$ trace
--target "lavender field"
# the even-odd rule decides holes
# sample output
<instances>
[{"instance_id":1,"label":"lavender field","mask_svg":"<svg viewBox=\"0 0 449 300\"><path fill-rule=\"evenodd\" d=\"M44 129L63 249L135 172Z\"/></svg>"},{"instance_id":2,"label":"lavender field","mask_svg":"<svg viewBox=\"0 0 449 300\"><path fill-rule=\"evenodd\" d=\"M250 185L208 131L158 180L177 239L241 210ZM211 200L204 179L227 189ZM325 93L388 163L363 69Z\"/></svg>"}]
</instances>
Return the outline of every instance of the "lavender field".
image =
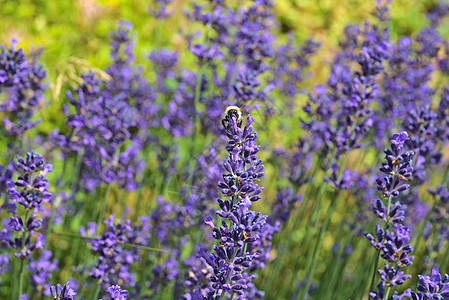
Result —
<instances>
[{"instance_id":1,"label":"lavender field","mask_svg":"<svg viewBox=\"0 0 449 300\"><path fill-rule=\"evenodd\" d=\"M338 6L326 0L235 0L69 1L7 0L0 3L0 300L164 299L245 300L254 299L449 300L449 155L449 1L347 0Z\"/></svg>"}]
</instances>

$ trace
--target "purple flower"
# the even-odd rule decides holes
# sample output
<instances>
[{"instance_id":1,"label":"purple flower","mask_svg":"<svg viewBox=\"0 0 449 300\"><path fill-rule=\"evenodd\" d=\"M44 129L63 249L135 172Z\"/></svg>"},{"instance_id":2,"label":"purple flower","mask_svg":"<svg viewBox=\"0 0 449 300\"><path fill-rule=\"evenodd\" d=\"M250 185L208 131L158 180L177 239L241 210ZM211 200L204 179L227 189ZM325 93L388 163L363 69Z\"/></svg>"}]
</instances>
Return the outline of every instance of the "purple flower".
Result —
<instances>
[{"instance_id":1,"label":"purple flower","mask_svg":"<svg viewBox=\"0 0 449 300\"><path fill-rule=\"evenodd\" d=\"M405 298L409 298L411 297L411 293L410 289L405 290L402 294L399 295L397 291L393 292L395 293L387 299L385 299L385 282L381 281L378 286L378 290L373 292L370 292L369 295L374 300L400 300Z\"/></svg>"},{"instance_id":2,"label":"purple flower","mask_svg":"<svg viewBox=\"0 0 449 300\"><path fill-rule=\"evenodd\" d=\"M286 107L290 109L294 109L293 97L300 93L300 85L307 76L306 69L310 63L309 59L319 48L320 44L312 40L307 40L304 46L298 48L295 44L293 38L293 34L290 34L288 41L285 45L283 44L274 49L274 60L272 73L273 75L273 82L283 95L287 97L288 102L286 103Z\"/></svg>"},{"instance_id":3,"label":"purple flower","mask_svg":"<svg viewBox=\"0 0 449 300\"><path fill-rule=\"evenodd\" d=\"M211 47L207 48L204 45L200 44L196 44L192 46L189 46L189 50L196 56L197 56L200 61L209 61L213 59L219 59L219 61L222 57L222 54L220 50L219 52L218 46L220 45L214 43Z\"/></svg>"},{"instance_id":4,"label":"purple flower","mask_svg":"<svg viewBox=\"0 0 449 300\"><path fill-rule=\"evenodd\" d=\"M412 277L411 275L405 275L404 272L400 271L393 267L392 269L387 263L385 263L384 268L384 270L380 269L378 271L382 281L388 286L392 287L396 285L400 285L404 283L404 281Z\"/></svg>"},{"instance_id":5,"label":"purple flower","mask_svg":"<svg viewBox=\"0 0 449 300\"><path fill-rule=\"evenodd\" d=\"M227 144L226 148L229 153L227 160L224 164L225 173L218 185L227 200L217 199L220 209L215 213L220 217L228 222L223 221L219 227L215 226L213 219L207 215L203 222L213 230L213 238L220 241L220 245L213 245L214 252L209 254L201 247L198 252L198 257L213 269L213 273L209 277L208 300L228 292L236 293L242 296L248 293L255 293L252 288L251 281L253 277L250 273L259 267L263 267L263 262L266 258L265 256L261 259L261 253L265 254L262 240L268 242L276 229L267 231L266 218L260 212L256 213L250 209L251 203L259 200L262 189L255 182L262 177L264 168L257 156L260 147L255 143L257 136L250 124L255 120L248 114L247 123L243 129L238 127L235 118L230 119L229 126L225 126L227 139ZM202 293L195 292L196 297Z\"/></svg>"},{"instance_id":6,"label":"purple flower","mask_svg":"<svg viewBox=\"0 0 449 300\"><path fill-rule=\"evenodd\" d=\"M59 282L56 286L50 286L50 292L53 297L54 300L73 300L76 298L73 296L77 295L77 291L76 293L70 286L68 281L63 287Z\"/></svg>"},{"instance_id":7,"label":"purple flower","mask_svg":"<svg viewBox=\"0 0 449 300\"><path fill-rule=\"evenodd\" d=\"M416 300L435 299L439 299L444 300L449 299L449 282L448 284L449 277L447 274L442 278L439 271L437 267L433 266L430 276L428 275L418 275L419 282L417 286L418 292L412 292L411 299Z\"/></svg>"},{"instance_id":8,"label":"purple flower","mask_svg":"<svg viewBox=\"0 0 449 300\"><path fill-rule=\"evenodd\" d=\"M197 80L196 75L190 71L186 70L180 75L178 81L179 81L176 89L167 105L167 109L166 114L162 117L161 122L162 126L171 133L175 137L189 136L193 134L193 123L195 111L194 100L194 95L196 80Z\"/></svg>"},{"instance_id":9,"label":"purple flower","mask_svg":"<svg viewBox=\"0 0 449 300\"><path fill-rule=\"evenodd\" d=\"M387 174L382 180L377 178L377 190L382 192L382 199L377 199L373 210L376 216L385 223L385 230L378 223L376 226L376 237L370 234L365 233L366 238L370 241L371 245L378 251L380 256L387 261L383 270L379 270L381 281L378 286L378 291L371 292L370 296L375 299L384 299L384 289L385 285L392 287L398 285L402 285L406 279L411 278L411 275L405 275L399 268L412 265L414 257L409 254L414 250L410 244L410 229L401 224L405 218L405 214L399 201L395 203L392 201L402 192L408 189L409 185L403 183L411 177L413 169L412 164L414 155L413 151L404 151L404 144L409 138L407 132L403 131L393 135L391 142L391 149L386 148L384 151L386 162L382 163L381 172ZM409 295L409 291L399 296L397 294L393 295L393 299L400 299ZM388 230L392 224L393 231Z\"/></svg>"},{"instance_id":10,"label":"purple flower","mask_svg":"<svg viewBox=\"0 0 449 300\"><path fill-rule=\"evenodd\" d=\"M52 272L58 268L58 260L56 259L51 260L52 252L48 250L41 251L40 257L36 260L30 257L30 262L28 266L28 269L31 274L29 278L31 283L37 292L43 290L46 294L49 292L50 284L48 281L50 279Z\"/></svg>"},{"instance_id":11,"label":"purple flower","mask_svg":"<svg viewBox=\"0 0 449 300\"><path fill-rule=\"evenodd\" d=\"M109 219L105 220L106 230L97 240L88 240L88 242L92 244L92 248L99 256L96 265L90 269L89 274L92 278L99 279L103 287L109 286L113 282L117 282L121 281L126 282L128 286L134 286L135 284L134 274L130 272L129 268L132 263L138 259L138 254L136 248L126 249L123 248L123 243L133 243L134 232L129 219L125 222L121 221L116 225L114 225L114 215L110 215Z\"/></svg>"},{"instance_id":12,"label":"purple flower","mask_svg":"<svg viewBox=\"0 0 449 300\"><path fill-rule=\"evenodd\" d=\"M119 285L115 285L108 288L107 291L109 293L111 298L108 300L125 300L127 299L128 291L126 290L122 290Z\"/></svg>"},{"instance_id":13,"label":"purple flower","mask_svg":"<svg viewBox=\"0 0 449 300\"><path fill-rule=\"evenodd\" d=\"M43 83L46 73L41 65L37 63L40 53L38 52L31 54L31 59L27 58L22 49L16 49L17 40L13 40L11 49L7 49L2 45L0 45L0 94L4 94L5 101L0 104L0 112L5 112L6 114L3 120L4 129L7 134L16 137L21 137L25 132L38 124L41 120L31 121L39 104L42 100L46 87Z\"/></svg>"},{"instance_id":14,"label":"purple flower","mask_svg":"<svg viewBox=\"0 0 449 300\"><path fill-rule=\"evenodd\" d=\"M10 264L9 258L7 253L2 253L4 254L0 255L0 275L1 275L10 270Z\"/></svg>"},{"instance_id":15,"label":"purple flower","mask_svg":"<svg viewBox=\"0 0 449 300\"><path fill-rule=\"evenodd\" d=\"M303 157L312 152L316 153L323 158L323 162L327 168L331 167L333 173L337 169L345 168L345 166L334 166L342 155L354 149L360 148L369 130L374 124L374 117L371 104L376 101L381 91L379 81L384 68L383 63L388 58L390 46L388 39L380 28L374 25L367 24L362 32L358 27L346 27L347 40L341 44L342 53L336 57L331 67L330 74L326 86L320 85L316 86L315 93L310 93L308 102L303 108L306 117L301 119L301 126L307 133L307 137L301 137L298 143ZM346 170L345 179L339 178L328 178L339 188L349 188L348 181L350 172ZM386 23L383 14L382 3L378 9L376 16L382 24ZM358 63L357 69L352 67L354 60Z\"/></svg>"},{"instance_id":16,"label":"purple flower","mask_svg":"<svg viewBox=\"0 0 449 300\"><path fill-rule=\"evenodd\" d=\"M148 129L155 125L155 116L160 108L153 102L154 94L148 82L142 75L142 70L133 67L133 44L130 36L131 24L126 22L120 22L117 31L111 34L111 55L114 61L107 69L108 80L101 80L92 72L82 75L83 83L73 92L67 91L67 97L70 101L70 105L65 106L64 110L69 128L69 132L63 135L56 131L51 135L52 140L62 149L67 158L73 156L81 156L80 177L80 184L83 190L91 191L103 183L111 184L115 182L126 189L132 190L137 188L136 176L142 171L144 163L139 156L142 145L150 140Z\"/></svg>"},{"instance_id":17,"label":"purple flower","mask_svg":"<svg viewBox=\"0 0 449 300\"><path fill-rule=\"evenodd\" d=\"M2 242L8 246L16 250L15 256L25 259L37 248L43 249L44 237L42 233L35 234L37 230L41 227L43 221L39 216L39 212L42 211L42 203L49 203L53 198L52 194L48 191L49 183L46 176L52 169L51 164L45 164L44 158L40 155L34 152L28 152L24 158L17 156L17 160L16 169L19 175L16 181L11 180L6 183L9 195L9 209L12 214L8 225L10 233L3 235ZM17 205L22 206L27 213L23 216L17 214ZM17 237L13 238L11 234L17 233ZM36 236L34 242L32 242L32 236Z\"/></svg>"},{"instance_id":18,"label":"purple flower","mask_svg":"<svg viewBox=\"0 0 449 300\"><path fill-rule=\"evenodd\" d=\"M176 83L176 68L178 61L178 53L167 49L159 49L158 51L154 50L150 53L149 58L153 64L154 68L156 72L156 87L157 91L163 94L169 94L176 86L173 85Z\"/></svg>"},{"instance_id":19,"label":"purple flower","mask_svg":"<svg viewBox=\"0 0 449 300\"><path fill-rule=\"evenodd\" d=\"M7 183L10 203L17 203L23 206L27 209L39 209L42 203L49 203L52 199L52 195L48 191L49 184L48 179L45 178L46 174L52 171L52 165L46 164L42 156L33 152L31 153L27 153L25 160L21 157L17 155L17 168L21 170L23 176L19 176L16 182L11 181Z\"/></svg>"},{"instance_id":20,"label":"purple flower","mask_svg":"<svg viewBox=\"0 0 449 300\"><path fill-rule=\"evenodd\" d=\"M302 199L301 195L295 193L290 187L285 187L287 188L279 189L275 201L272 205L271 210L271 214L267 219L270 224L274 225L276 221L280 221L281 223L285 223L288 219L291 213L295 207Z\"/></svg>"},{"instance_id":21,"label":"purple flower","mask_svg":"<svg viewBox=\"0 0 449 300\"><path fill-rule=\"evenodd\" d=\"M149 14L158 19L162 20L167 18L171 16L172 12L167 10L167 6L169 6L173 0L154 0L156 1L152 1L152 5L148 7L148 10Z\"/></svg>"}]
</instances>

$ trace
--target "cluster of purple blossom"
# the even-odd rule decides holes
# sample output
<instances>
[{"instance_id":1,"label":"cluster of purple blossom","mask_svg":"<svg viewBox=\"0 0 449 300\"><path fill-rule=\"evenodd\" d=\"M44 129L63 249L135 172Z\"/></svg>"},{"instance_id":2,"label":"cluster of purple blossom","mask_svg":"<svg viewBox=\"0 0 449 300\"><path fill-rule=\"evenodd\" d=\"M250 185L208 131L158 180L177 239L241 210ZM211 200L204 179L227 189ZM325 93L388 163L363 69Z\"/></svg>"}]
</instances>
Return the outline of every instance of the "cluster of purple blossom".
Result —
<instances>
[{"instance_id":1,"label":"cluster of purple blossom","mask_svg":"<svg viewBox=\"0 0 449 300\"><path fill-rule=\"evenodd\" d=\"M180 299L258 299L265 298L328 299L339 285L357 286L349 296L368 295L374 300L424 299L449 299L449 276L439 274L448 264L449 228L449 192L447 188L449 168L443 154L449 137L449 86L431 84L433 76L444 78L449 72L449 43L442 38L437 28L449 13L449 5L439 3L428 12L429 24L414 37L390 38L388 4L378 0L373 22L346 27L339 49L330 65L326 85L317 85L302 108L297 141L294 145L282 145L261 129L257 134L258 122L293 115L310 63L320 44L310 39L299 45L290 33L280 40L272 0L255 0L238 7L219 0L194 5L184 16L199 28L198 34L182 33L198 68L186 67L178 52L163 48L153 50L148 57L154 71L153 81L147 78L144 69L135 62L131 23L121 22L111 36L111 63L102 77L92 71L82 75L79 87L66 92L67 103L61 108L66 123L44 137L32 139L28 131L40 123L35 116L44 99L46 73L38 62L39 52L27 57L14 40L10 49L0 46L0 115L4 119L1 140L6 139L7 150L0 166L0 195L6 199L1 208L0 249L0 296L6 283L12 298L27 299L32 288L37 297L74 300L78 294L95 299L108 294L108 299L147 299L157 297ZM372 275L363 268L357 279L343 275L360 249L362 231L377 254L370 266L359 259L359 265L373 269ZM148 13L162 23L173 14L170 0L153 1ZM369 155L379 152L385 141L395 130L380 170L385 175L379 180ZM28 148L40 148L55 166L56 181L51 187L53 167L34 151L22 155ZM402 289L413 276L431 270L429 275L418 275L417 290ZM437 189L430 188L432 174L442 175L441 167L447 168ZM372 219L368 206L383 224L377 224L374 234L369 234ZM243 109L246 120L235 109L223 119L223 112L229 104ZM317 267L321 254L329 263L329 272ZM266 169L276 180L262 184ZM429 186L428 201L422 196L421 187ZM262 147L255 142L259 135L268 140ZM406 268L419 260L419 271ZM269 215L256 210L260 202ZM377 268L381 257L385 261L382 269ZM382 194L373 202L376 190ZM426 248L417 247L424 239ZM33 146L45 140L44 147ZM287 109L276 109L279 102ZM260 155L268 156L263 165ZM223 150L228 152L222 164ZM51 282L68 282L53 286Z\"/></svg>"},{"instance_id":2,"label":"cluster of purple blossom","mask_svg":"<svg viewBox=\"0 0 449 300\"><path fill-rule=\"evenodd\" d=\"M383 200L377 198L374 210L375 215L386 224L383 230L380 225L376 225L376 235L377 239L370 234L365 234L372 245L388 263L385 263L384 269L379 270L381 281L378 286L378 291L369 294L376 300L381 299L388 299L390 288L404 283L404 281L412 277L411 275L406 275L399 269L411 265L414 257L409 254L414 250L410 244L410 229L403 225L405 214L399 201L394 202L401 192L406 191L410 186L404 182L410 178L413 170L412 163L414 154L413 151L404 151L404 143L408 138L407 132L401 132L394 135L391 141L391 149L385 149L386 158L387 162L382 164L380 171L388 175L382 179L377 179L377 188L382 194ZM385 286L389 287L385 294ZM389 231L391 224L393 231Z\"/></svg>"}]
</instances>

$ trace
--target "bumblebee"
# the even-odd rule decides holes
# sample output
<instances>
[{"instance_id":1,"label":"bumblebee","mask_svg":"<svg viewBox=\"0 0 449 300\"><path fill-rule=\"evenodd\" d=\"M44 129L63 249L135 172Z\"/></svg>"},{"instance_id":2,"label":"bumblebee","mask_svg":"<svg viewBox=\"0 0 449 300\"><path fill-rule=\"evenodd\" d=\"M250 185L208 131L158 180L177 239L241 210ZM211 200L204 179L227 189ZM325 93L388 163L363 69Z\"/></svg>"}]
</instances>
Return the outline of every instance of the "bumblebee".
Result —
<instances>
[{"instance_id":1,"label":"bumblebee","mask_svg":"<svg viewBox=\"0 0 449 300\"><path fill-rule=\"evenodd\" d=\"M243 119L241 109L237 106L228 106L224 114L224 118L222 120L222 124L226 130L227 130L229 126L229 122L232 118L234 115L236 119L236 123L239 128L241 128Z\"/></svg>"}]
</instances>

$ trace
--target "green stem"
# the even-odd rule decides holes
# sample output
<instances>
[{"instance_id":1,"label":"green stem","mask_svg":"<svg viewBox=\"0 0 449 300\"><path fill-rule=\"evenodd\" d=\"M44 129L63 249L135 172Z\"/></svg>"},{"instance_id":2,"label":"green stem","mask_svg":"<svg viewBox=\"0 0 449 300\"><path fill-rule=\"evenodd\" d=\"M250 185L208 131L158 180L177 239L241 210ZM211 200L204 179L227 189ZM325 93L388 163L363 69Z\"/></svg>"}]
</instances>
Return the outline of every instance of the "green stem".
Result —
<instances>
[{"instance_id":1,"label":"green stem","mask_svg":"<svg viewBox=\"0 0 449 300\"><path fill-rule=\"evenodd\" d=\"M195 89L194 100L193 107L194 105L193 120L193 134L191 142L192 143L190 151L190 155L188 171L190 176L188 182L186 195L190 195L191 187L192 186L194 177L192 173L195 161L196 160L191 158L195 157L196 147L196 143L197 137L199 133L199 127L197 117L197 113L200 107L198 107L201 94L201 88L202 76L204 72L205 66L200 60L200 66L197 77Z\"/></svg>"},{"instance_id":2,"label":"green stem","mask_svg":"<svg viewBox=\"0 0 449 300\"><path fill-rule=\"evenodd\" d=\"M20 271L19 278L18 299L20 300L20 297L23 291L23 282L25 273L24 268L24 262L25 258L20 258L21 260ZM21 252L23 252L25 235L26 233L25 228L24 228L22 233L21 244ZM24 222L24 224L27 224L28 220L28 215L29 211L27 210L26 210Z\"/></svg>"},{"instance_id":3,"label":"green stem","mask_svg":"<svg viewBox=\"0 0 449 300\"><path fill-rule=\"evenodd\" d=\"M372 291L374 287L375 278L377 273L377 268L380 257L380 251L376 251L375 258L373 264L373 270L368 293ZM362 297L364 296L362 293Z\"/></svg>"},{"instance_id":4,"label":"green stem","mask_svg":"<svg viewBox=\"0 0 449 300\"><path fill-rule=\"evenodd\" d=\"M6 284L2 284L2 290L3 294L8 294L8 292L10 296L9 299L11 300L15 300L15 291L18 291L18 281L13 279L14 278L18 278L20 273L19 270L18 262L16 259L12 265L12 271L13 276L9 276L9 278L7 278L9 281L9 289L7 289L6 290L7 286Z\"/></svg>"},{"instance_id":5,"label":"green stem","mask_svg":"<svg viewBox=\"0 0 449 300\"><path fill-rule=\"evenodd\" d=\"M441 184L441 185L445 187L447 184L447 180L449 176L449 163L446 167L445 172L442 179Z\"/></svg>"},{"instance_id":6,"label":"green stem","mask_svg":"<svg viewBox=\"0 0 449 300\"><path fill-rule=\"evenodd\" d=\"M322 243L324 239L324 234L326 230L336 203L338 199L333 199L331 202L329 209L327 211L324 221L320 230L318 240L315 249L314 248L311 264L310 272L307 273L308 275L306 282L305 288L303 289L301 293L298 294L298 300L301 299L306 299L306 296L312 282L312 279L314 275L316 268L318 253L321 248Z\"/></svg>"},{"instance_id":7,"label":"green stem","mask_svg":"<svg viewBox=\"0 0 449 300\"><path fill-rule=\"evenodd\" d=\"M309 202L312 198L310 194L313 188L313 182L309 182L306 187L306 190L304 194L303 201L297 210L294 211L287 221L284 229L280 233L280 237L279 239L282 243L278 249L279 253L276 259L278 263L273 263L268 275L265 280L266 291L271 291L275 292L275 289L272 288L272 284L275 282L274 278L279 274L282 263L282 259L285 253L290 247L292 240L291 235L292 231L298 227L298 225L302 219L307 207ZM322 161L323 160L319 159L313 170L311 174L315 175ZM321 184L318 194L319 196L324 189L325 185ZM299 189L298 187L297 193L299 193Z\"/></svg>"},{"instance_id":8,"label":"green stem","mask_svg":"<svg viewBox=\"0 0 449 300\"><path fill-rule=\"evenodd\" d=\"M390 217L389 217L391 205L392 195L391 191L390 189L390 194L387 201L387 212L385 218L386 222L384 231L384 235L386 235L388 228L389 230L390 222ZM378 252L371 280L369 292L371 292L374 286L374 283L377 271L377 267L379 259L380 254L380 250L378 250ZM394 187L396 183L396 181L398 177L396 174L398 174L398 167L397 164L394 168L394 170L393 174L395 174L393 177L393 182L391 186Z\"/></svg>"},{"instance_id":9,"label":"green stem","mask_svg":"<svg viewBox=\"0 0 449 300\"><path fill-rule=\"evenodd\" d=\"M313 205L311 215L309 220L308 218L307 224L312 224L316 218L315 215L317 214L318 208L321 204L321 200L325 194L327 190L327 184L322 184L315 198ZM306 226L306 230L304 238L302 238L301 243L304 249L311 249L313 246L313 244L308 247L304 247L310 240L312 244L314 239L309 239L310 232L312 231L312 225ZM312 252L310 250L307 256L305 268L306 274L308 274L308 270L311 268L312 262L310 257ZM292 277L291 285L294 285L294 281L299 278L299 273L301 270L298 265L299 261L295 262L295 269L298 270L297 275ZM315 236L315 231L312 236Z\"/></svg>"},{"instance_id":10,"label":"green stem","mask_svg":"<svg viewBox=\"0 0 449 300\"><path fill-rule=\"evenodd\" d=\"M20 269L19 282L18 296L17 299L20 300L22 293L23 289L24 273L25 275L24 268L24 259L21 259Z\"/></svg>"},{"instance_id":11,"label":"green stem","mask_svg":"<svg viewBox=\"0 0 449 300\"><path fill-rule=\"evenodd\" d=\"M438 203L439 202L434 199L434 203L433 203L431 208L427 213L425 219L419 228L418 232L416 236L416 242L414 246L415 251L418 251L422 235L423 235L426 224L429 222L432 215L432 213L435 209ZM446 167L442 180L440 184L440 185L445 186L446 186L446 182L449 175L449 163Z\"/></svg>"},{"instance_id":12,"label":"green stem","mask_svg":"<svg viewBox=\"0 0 449 300\"><path fill-rule=\"evenodd\" d=\"M101 209L99 214L98 217L97 221L96 234L97 236L99 228L104 216L105 211L106 209L107 199L110 193L111 188L111 184L108 184L106 188L105 195L103 198Z\"/></svg>"},{"instance_id":13,"label":"green stem","mask_svg":"<svg viewBox=\"0 0 449 300\"><path fill-rule=\"evenodd\" d=\"M448 263L449 259L449 248L447 245L446 247L446 251L444 255L442 260L441 261L438 265L440 268L440 270L446 270L446 267Z\"/></svg>"},{"instance_id":14,"label":"green stem","mask_svg":"<svg viewBox=\"0 0 449 300\"><path fill-rule=\"evenodd\" d=\"M23 142L24 136L22 136L24 135L20 136L19 141L19 151L20 155L23 155ZM20 298L20 295L19 296Z\"/></svg>"},{"instance_id":15,"label":"green stem","mask_svg":"<svg viewBox=\"0 0 449 300\"><path fill-rule=\"evenodd\" d=\"M302 297L297 299L305 299L311 284L316 267L318 254L320 251L326 229L336 204L338 201L339 197L335 197L331 201L330 207L327 211L323 224L319 231L319 236L316 244L314 248L311 261L308 257L306 268L305 268L307 276L305 288L302 292L297 295ZM346 151L340 166L339 172L337 178L338 182L340 182L346 165L349 153L350 152ZM322 197L320 197L314 202L314 207L320 207L321 209L320 201ZM314 220L315 211L312 211L311 222ZM336 194L340 197L340 193L337 189Z\"/></svg>"},{"instance_id":16,"label":"green stem","mask_svg":"<svg viewBox=\"0 0 449 300\"><path fill-rule=\"evenodd\" d=\"M193 141L195 141L195 138L198 132L197 118L197 114L199 102L201 94L201 88L202 78L204 71L206 65L201 62L200 60L200 66L197 77L195 89L194 100L193 106L194 104L193 123L194 127L193 134Z\"/></svg>"},{"instance_id":17,"label":"green stem","mask_svg":"<svg viewBox=\"0 0 449 300\"><path fill-rule=\"evenodd\" d=\"M75 165L77 166L76 171L77 169L77 175L73 181L71 186L72 188L72 190L75 194L79 189L79 187L81 180L80 180L83 168L83 159L84 151L80 151L77 156L75 160Z\"/></svg>"},{"instance_id":18,"label":"green stem","mask_svg":"<svg viewBox=\"0 0 449 300\"><path fill-rule=\"evenodd\" d=\"M148 171L149 167L149 163L151 151L150 150L152 149L145 149L144 153L143 155L146 166L143 172L142 173L142 177L139 181L138 191L137 196L137 204L135 208L134 217L134 222L138 221L139 215L140 211L141 212L143 202L144 202L142 198L143 194L143 189L144 185L146 188L147 178L150 176L145 176L145 173Z\"/></svg>"},{"instance_id":19,"label":"green stem","mask_svg":"<svg viewBox=\"0 0 449 300\"><path fill-rule=\"evenodd\" d=\"M53 226L56 208L56 203L57 203L59 199L58 195L55 199L55 200L52 205L50 218L48 223L47 230L50 231L51 231ZM48 236L44 236L46 248L50 246L46 244Z\"/></svg>"},{"instance_id":20,"label":"green stem","mask_svg":"<svg viewBox=\"0 0 449 300\"><path fill-rule=\"evenodd\" d=\"M427 223L429 222L432 215L432 213L435 209L438 202L439 201L434 201L434 202L430 210L428 211L424 220L419 228L418 232L416 235L416 241L414 247L413 246L414 251L418 251L421 239L422 236Z\"/></svg>"},{"instance_id":21,"label":"green stem","mask_svg":"<svg viewBox=\"0 0 449 300\"><path fill-rule=\"evenodd\" d=\"M380 255L380 250L377 250L377 254L375 262L373 267L374 267L371 280L370 287L368 292L370 292L373 290L375 278L377 273L377 268ZM391 202L392 196L390 195L387 202L388 203L387 210L386 218L386 222L384 230L385 233L383 234L385 235L388 229L390 224L389 215ZM393 186L394 186L396 178L394 178L392 187Z\"/></svg>"},{"instance_id":22,"label":"green stem","mask_svg":"<svg viewBox=\"0 0 449 300\"><path fill-rule=\"evenodd\" d=\"M354 272L354 274L362 274L367 272L370 273L375 261L377 254L377 250L374 254L371 260L366 259L362 259L369 253L368 252L373 249L371 245L365 242L365 240L359 240L359 244L362 243L363 249L357 253L361 254L358 261L361 261L361 263L357 264L357 268ZM353 290L358 292L359 300L363 300L365 295L365 289L369 286L371 277L366 276L359 276L356 281L354 287L357 287ZM354 300L356 297L354 295Z\"/></svg>"},{"instance_id":23,"label":"green stem","mask_svg":"<svg viewBox=\"0 0 449 300\"><path fill-rule=\"evenodd\" d=\"M385 299L388 299L391 289L391 287L387 287L389 288L387 289L385 295Z\"/></svg>"},{"instance_id":24,"label":"green stem","mask_svg":"<svg viewBox=\"0 0 449 300\"><path fill-rule=\"evenodd\" d=\"M347 259L343 260L341 256L342 256L348 244L345 243L343 249L342 247L342 252L339 257L335 258L337 259L337 263L332 264L333 269L332 267L331 277L328 285L326 289L321 289L321 292L325 292L324 297L319 296L319 299L331 299L331 294L334 293L335 284L336 285L338 280L341 276L342 272L343 271L347 261Z\"/></svg>"},{"instance_id":25,"label":"green stem","mask_svg":"<svg viewBox=\"0 0 449 300\"><path fill-rule=\"evenodd\" d=\"M93 297L94 300L98 299L101 289L101 284L103 280L104 276L102 276L98 282L94 295L94 299Z\"/></svg>"}]
</instances>

